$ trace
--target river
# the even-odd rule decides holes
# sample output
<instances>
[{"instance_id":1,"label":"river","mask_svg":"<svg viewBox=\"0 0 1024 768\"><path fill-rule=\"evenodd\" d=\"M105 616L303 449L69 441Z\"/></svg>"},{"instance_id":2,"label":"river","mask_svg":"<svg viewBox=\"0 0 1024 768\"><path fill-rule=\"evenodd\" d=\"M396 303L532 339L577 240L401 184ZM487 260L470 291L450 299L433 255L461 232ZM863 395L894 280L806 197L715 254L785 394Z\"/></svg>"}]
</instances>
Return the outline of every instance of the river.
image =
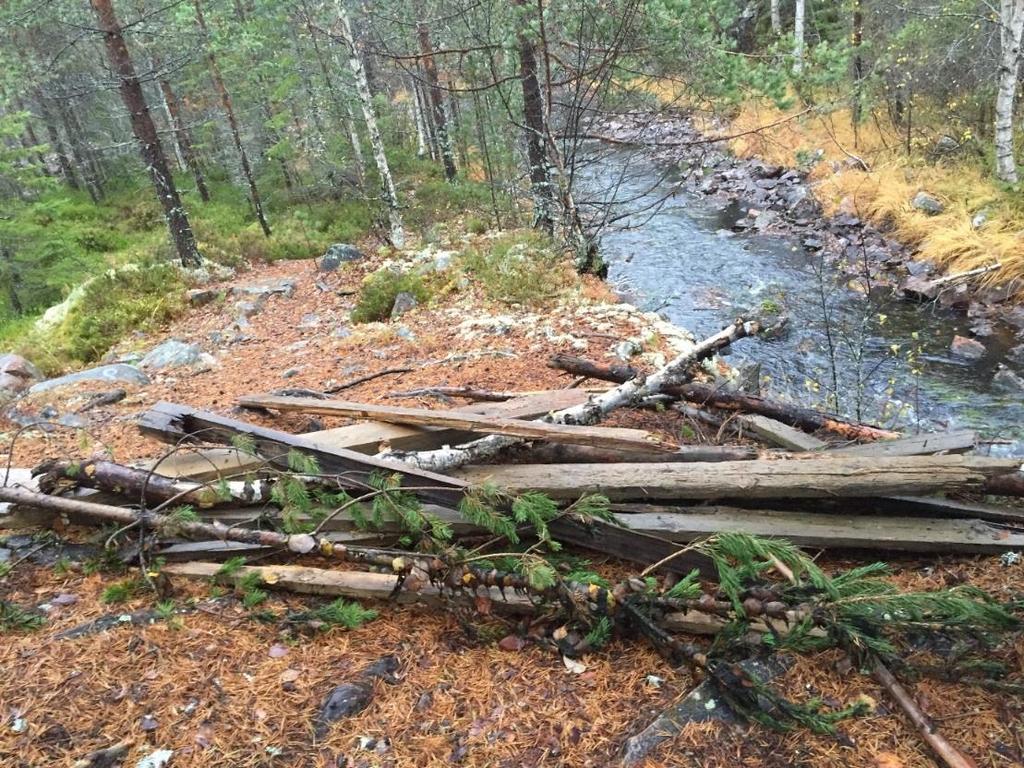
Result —
<instances>
[{"instance_id":1,"label":"river","mask_svg":"<svg viewBox=\"0 0 1024 768\"><path fill-rule=\"evenodd\" d=\"M844 415L914 432L969 427L989 438L1012 439L1012 443L994 446L993 452L1024 455L1024 405L1021 395L1002 391L992 378L1001 363L1022 376L1022 366L1006 360L1007 350L1015 343L1011 329L997 326L985 343L989 353L974 364L952 356L949 350L954 334L969 335L965 315L930 304L916 304L893 295L892 288L870 288L863 280L844 277L819 254L805 249L797 238L751 231L733 232L733 224L746 213L742 203L725 206L694 191L678 191L656 210L633 214L602 236L602 252L609 266L609 280L626 299L646 309L655 310L699 336L711 334L736 317L755 313L789 318L782 333L737 343L728 360L747 371L747 380L759 380L761 393L803 404L827 407L830 393L838 392L838 411ZM587 171L587 187L639 210L661 198L678 176L636 153L623 151L607 155Z\"/></svg>"}]
</instances>

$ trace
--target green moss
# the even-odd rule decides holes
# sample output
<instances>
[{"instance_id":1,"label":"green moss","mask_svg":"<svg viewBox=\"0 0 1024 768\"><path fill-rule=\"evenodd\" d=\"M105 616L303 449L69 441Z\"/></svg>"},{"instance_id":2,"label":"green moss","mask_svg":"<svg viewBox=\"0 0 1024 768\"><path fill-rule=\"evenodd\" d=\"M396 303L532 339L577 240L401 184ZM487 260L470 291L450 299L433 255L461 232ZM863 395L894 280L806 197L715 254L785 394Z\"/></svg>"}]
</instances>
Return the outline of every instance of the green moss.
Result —
<instances>
[{"instance_id":1,"label":"green moss","mask_svg":"<svg viewBox=\"0 0 1024 768\"><path fill-rule=\"evenodd\" d=\"M421 275L410 273L401 273L389 270L379 270L367 277L363 284L356 306L351 315L352 323L363 323L381 321L389 319L397 294L404 292L411 293L420 303L430 298L430 291Z\"/></svg>"}]
</instances>

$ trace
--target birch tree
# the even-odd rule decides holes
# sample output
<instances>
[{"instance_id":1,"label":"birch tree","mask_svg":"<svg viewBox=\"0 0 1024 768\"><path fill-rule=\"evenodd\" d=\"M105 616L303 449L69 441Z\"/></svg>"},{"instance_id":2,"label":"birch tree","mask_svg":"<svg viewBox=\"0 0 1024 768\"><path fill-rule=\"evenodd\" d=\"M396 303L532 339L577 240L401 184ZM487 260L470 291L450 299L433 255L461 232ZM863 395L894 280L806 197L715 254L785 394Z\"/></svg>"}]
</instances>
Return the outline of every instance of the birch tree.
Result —
<instances>
[{"instance_id":1,"label":"birch tree","mask_svg":"<svg viewBox=\"0 0 1024 768\"><path fill-rule=\"evenodd\" d=\"M798 75L803 72L805 43L804 36L805 14L805 0L795 0L794 11L794 44L793 55L794 61L792 69L793 73Z\"/></svg>"},{"instance_id":2,"label":"birch tree","mask_svg":"<svg viewBox=\"0 0 1024 768\"><path fill-rule=\"evenodd\" d=\"M771 26L773 33L777 36L782 35L782 26L780 4L780 0L771 0L770 5L770 14Z\"/></svg>"},{"instance_id":3,"label":"birch tree","mask_svg":"<svg viewBox=\"0 0 1024 768\"><path fill-rule=\"evenodd\" d=\"M399 208L396 189L385 150L384 142L378 126L375 110L366 73L358 51L349 16L341 0L335 0L335 6L339 19L340 34L348 50L349 58L349 65L353 75L381 184L382 199L387 210L389 219L390 238L393 245L399 248L403 247L405 241L403 224Z\"/></svg>"},{"instance_id":4,"label":"birch tree","mask_svg":"<svg viewBox=\"0 0 1024 768\"><path fill-rule=\"evenodd\" d=\"M1021 55L1022 39L1024 35L1024 0L1000 0L1000 56L998 74L998 85L995 112L994 136L996 160L996 174L999 179L1008 183L1017 183L1018 179L1014 150L1014 127L1013 122Z\"/></svg>"}]
</instances>

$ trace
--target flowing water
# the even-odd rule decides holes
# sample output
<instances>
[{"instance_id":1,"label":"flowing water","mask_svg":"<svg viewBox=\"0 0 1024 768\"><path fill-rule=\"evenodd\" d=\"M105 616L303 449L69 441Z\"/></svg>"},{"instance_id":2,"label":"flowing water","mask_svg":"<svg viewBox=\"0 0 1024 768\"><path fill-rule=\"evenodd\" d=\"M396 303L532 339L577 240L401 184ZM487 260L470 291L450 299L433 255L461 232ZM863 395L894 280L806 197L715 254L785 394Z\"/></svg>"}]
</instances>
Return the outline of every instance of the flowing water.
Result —
<instances>
[{"instance_id":1,"label":"flowing water","mask_svg":"<svg viewBox=\"0 0 1024 768\"><path fill-rule=\"evenodd\" d=\"M1013 438L1014 444L997 446L998 453L1024 454L1024 404L1022 394L1002 391L992 378L1001 363L1023 376L1022 366L1006 361L1006 351L1015 343L1011 329L996 327L994 336L984 339L988 354L977 363L968 363L949 355L953 335L968 335L966 317L950 310L909 302L892 295L892 289L875 289L865 296L862 279L851 281L823 262L822 255L807 252L796 238L755 232L733 233L731 227L745 213L742 205L727 206L694 192L679 192L653 213L634 214L624 221L630 228L609 231L602 239L602 252L609 265L609 278L627 299L646 309L655 310L699 337L709 335L737 316L778 312L789 318L785 330L772 338L747 340L735 345L728 360L748 370L748 378L759 379L762 393L807 405L826 407L829 392L838 391L838 410L845 415L914 431L970 427L991 438ZM634 211L662 197L671 181L661 165L623 153L590 168L588 187L620 201L627 200Z\"/></svg>"}]
</instances>

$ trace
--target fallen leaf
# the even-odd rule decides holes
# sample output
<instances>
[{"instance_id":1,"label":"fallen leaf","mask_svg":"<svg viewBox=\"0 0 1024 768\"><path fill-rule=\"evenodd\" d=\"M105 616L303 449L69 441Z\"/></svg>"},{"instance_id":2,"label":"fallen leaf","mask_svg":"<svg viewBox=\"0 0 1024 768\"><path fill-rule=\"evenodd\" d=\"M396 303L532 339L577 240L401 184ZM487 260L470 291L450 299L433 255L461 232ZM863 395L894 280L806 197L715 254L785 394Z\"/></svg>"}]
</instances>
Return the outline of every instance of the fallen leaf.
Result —
<instances>
[{"instance_id":1,"label":"fallen leaf","mask_svg":"<svg viewBox=\"0 0 1024 768\"><path fill-rule=\"evenodd\" d=\"M477 595L475 599L475 605L477 613L484 616L490 615L492 606L492 601L490 597L486 595Z\"/></svg>"},{"instance_id":2,"label":"fallen leaf","mask_svg":"<svg viewBox=\"0 0 1024 768\"><path fill-rule=\"evenodd\" d=\"M214 735L214 730L211 724L207 722L203 722L198 728L195 738L196 743L200 748L204 749L208 748L212 743Z\"/></svg>"},{"instance_id":3,"label":"fallen leaf","mask_svg":"<svg viewBox=\"0 0 1024 768\"><path fill-rule=\"evenodd\" d=\"M520 651L525 646L525 642L521 637L514 635L508 635L499 641L498 645L502 650L509 651Z\"/></svg>"},{"instance_id":4,"label":"fallen leaf","mask_svg":"<svg viewBox=\"0 0 1024 768\"><path fill-rule=\"evenodd\" d=\"M158 720L151 714L146 714L141 719L140 724L143 731L154 731L158 726Z\"/></svg>"},{"instance_id":5,"label":"fallen leaf","mask_svg":"<svg viewBox=\"0 0 1024 768\"><path fill-rule=\"evenodd\" d=\"M579 661L571 658L567 656L563 656L562 658L564 666L570 672L574 674L581 674L587 670L586 665Z\"/></svg>"},{"instance_id":6,"label":"fallen leaf","mask_svg":"<svg viewBox=\"0 0 1024 768\"><path fill-rule=\"evenodd\" d=\"M268 655L272 658L281 658L289 654L289 649L281 644L274 644L269 648Z\"/></svg>"},{"instance_id":7,"label":"fallen leaf","mask_svg":"<svg viewBox=\"0 0 1024 768\"><path fill-rule=\"evenodd\" d=\"M895 754L888 752L882 752L875 755L873 759L873 764L875 768L904 768L904 764Z\"/></svg>"},{"instance_id":8,"label":"fallen leaf","mask_svg":"<svg viewBox=\"0 0 1024 768\"><path fill-rule=\"evenodd\" d=\"M279 677L282 683L292 683L299 679L301 675L300 671L296 669L290 668L282 672Z\"/></svg>"}]
</instances>

